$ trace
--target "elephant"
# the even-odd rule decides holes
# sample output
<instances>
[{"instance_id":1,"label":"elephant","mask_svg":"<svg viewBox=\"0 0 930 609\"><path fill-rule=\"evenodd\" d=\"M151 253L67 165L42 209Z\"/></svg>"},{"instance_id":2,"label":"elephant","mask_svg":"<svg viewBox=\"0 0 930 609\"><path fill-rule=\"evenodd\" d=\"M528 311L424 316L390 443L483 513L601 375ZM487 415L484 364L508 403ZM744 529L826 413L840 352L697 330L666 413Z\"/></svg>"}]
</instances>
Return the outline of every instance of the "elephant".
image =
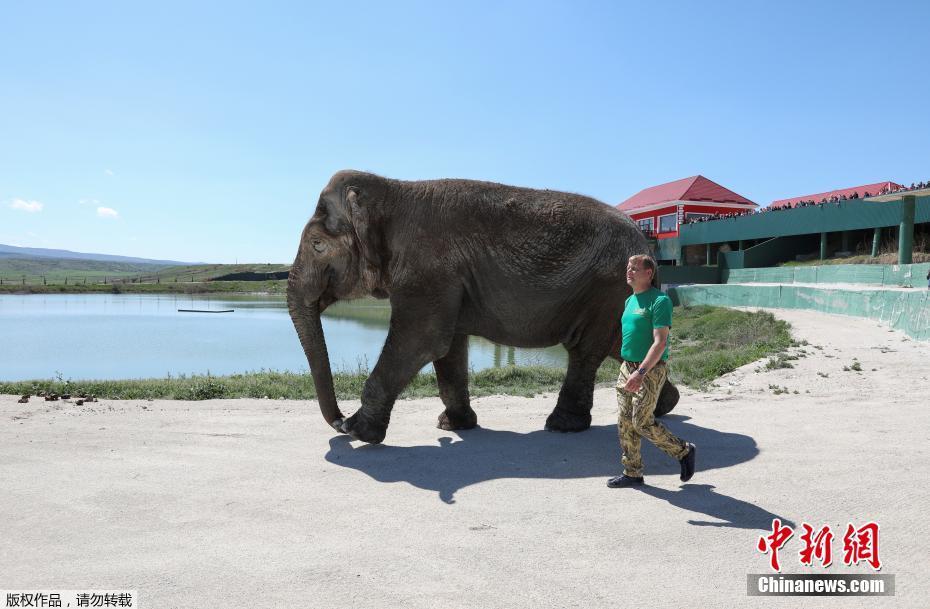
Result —
<instances>
[{"instance_id":1,"label":"elephant","mask_svg":"<svg viewBox=\"0 0 930 609\"><path fill-rule=\"evenodd\" d=\"M581 431L590 427L596 371L608 354L619 359L620 319L625 299L632 293L624 278L628 256L650 251L644 236L627 216L611 206L582 195L461 179L401 181L351 169L335 173L320 195L315 212L304 227L286 288L288 309L311 370L322 415L333 429L372 444L384 440L396 397L422 368L432 361L444 410L437 424L443 430L471 429L478 423L468 392L468 335L477 335L503 345L532 348L562 344L569 354L566 375L555 406L544 426L551 431ZM359 411L345 419L338 407L320 316L333 301L371 296L389 299L392 309L387 338L375 367L364 384ZM665 384L656 414L670 411L679 398L674 384Z\"/></svg>"}]
</instances>

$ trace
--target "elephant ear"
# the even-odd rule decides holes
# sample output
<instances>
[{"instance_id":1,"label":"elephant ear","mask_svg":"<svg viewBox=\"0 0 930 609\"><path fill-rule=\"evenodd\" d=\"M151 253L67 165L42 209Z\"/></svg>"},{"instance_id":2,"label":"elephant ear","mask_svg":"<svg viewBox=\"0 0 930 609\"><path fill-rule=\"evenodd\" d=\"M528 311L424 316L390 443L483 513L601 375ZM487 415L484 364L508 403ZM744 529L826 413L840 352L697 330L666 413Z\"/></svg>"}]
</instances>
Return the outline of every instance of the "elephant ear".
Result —
<instances>
[{"instance_id":1,"label":"elephant ear","mask_svg":"<svg viewBox=\"0 0 930 609\"><path fill-rule=\"evenodd\" d=\"M332 234L353 234L356 238L361 254L369 264L378 267L380 262L377 252L377 244L373 242L376 237L376 231L371 230L371 211L370 206L365 204L360 196L361 188L350 186L345 188L337 203L331 199L327 200L325 225L326 230Z\"/></svg>"}]
</instances>

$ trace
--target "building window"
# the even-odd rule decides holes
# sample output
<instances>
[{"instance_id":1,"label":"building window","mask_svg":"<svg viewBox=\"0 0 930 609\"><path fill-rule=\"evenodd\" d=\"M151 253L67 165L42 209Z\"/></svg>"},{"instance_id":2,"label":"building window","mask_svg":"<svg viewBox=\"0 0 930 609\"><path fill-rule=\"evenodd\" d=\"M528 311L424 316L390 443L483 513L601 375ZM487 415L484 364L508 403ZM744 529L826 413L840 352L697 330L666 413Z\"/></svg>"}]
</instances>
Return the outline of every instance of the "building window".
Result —
<instances>
[{"instance_id":1,"label":"building window","mask_svg":"<svg viewBox=\"0 0 930 609\"><path fill-rule=\"evenodd\" d=\"M659 217L659 232L662 233L668 232L672 232L676 231L677 227L677 214L673 213Z\"/></svg>"},{"instance_id":2,"label":"building window","mask_svg":"<svg viewBox=\"0 0 930 609\"><path fill-rule=\"evenodd\" d=\"M653 232L654 228L654 218L649 218L637 220L637 224L641 231L648 233Z\"/></svg>"}]
</instances>

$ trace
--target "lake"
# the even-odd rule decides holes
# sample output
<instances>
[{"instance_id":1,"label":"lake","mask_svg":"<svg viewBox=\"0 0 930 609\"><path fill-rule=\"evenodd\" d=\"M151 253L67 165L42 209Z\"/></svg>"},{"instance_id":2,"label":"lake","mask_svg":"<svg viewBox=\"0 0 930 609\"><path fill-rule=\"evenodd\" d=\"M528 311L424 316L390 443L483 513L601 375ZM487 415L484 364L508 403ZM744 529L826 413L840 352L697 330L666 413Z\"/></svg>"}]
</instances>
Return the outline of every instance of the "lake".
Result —
<instances>
[{"instance_id":1,"label":"lake","mask_svg":"<svg viewBox=\"0 0 930 609\"><path fill-rule=\"evenodd\" d=\"M209 373L219 375L266 370L307 372L308 366L282 297L205 295L63 294L59 295L0 295L0 380L50 379L60 375L66 380L146 378ZM387 332L390 309L386 301L337 302L323 315L323 325L333 371L369 371L376 363ZM545 349L517 349L500 346L473 336L469 346L470 367L475 370L511 364L565 367L567 355L562 346ZM181 313L178 309L235 309L232 313Z\"/></svg>"}]
</instances>

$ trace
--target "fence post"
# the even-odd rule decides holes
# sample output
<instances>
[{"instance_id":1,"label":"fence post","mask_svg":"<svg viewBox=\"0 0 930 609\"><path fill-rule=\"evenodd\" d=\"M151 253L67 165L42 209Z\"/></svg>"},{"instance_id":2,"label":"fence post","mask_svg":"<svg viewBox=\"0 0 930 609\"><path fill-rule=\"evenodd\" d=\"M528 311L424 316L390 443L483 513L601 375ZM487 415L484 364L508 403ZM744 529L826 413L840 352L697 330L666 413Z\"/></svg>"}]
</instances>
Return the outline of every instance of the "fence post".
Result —
<instances>
[{"instance_id":1,"label":"fence post","mask_svg":"<svg viewBox=\"0 0 930 609\"><path fill-rule=\"evenodd\" d=\"M902 200L901 217L899 232L898 265L912 264L912 255L914 232L915 208L916 197L913 195L905 195Z\"/></svg>"},{"instance_id":2,"label":"fence post","mask_svg":"<svg viewBox=\"0 0 930 609\"><path fill-rule=\"evenodd\" d=\"M881 227L875 227L873 233L873 239L872 244L871 257L877 257L880 245L881 237Z\"/></svg>"}]
</instances>

